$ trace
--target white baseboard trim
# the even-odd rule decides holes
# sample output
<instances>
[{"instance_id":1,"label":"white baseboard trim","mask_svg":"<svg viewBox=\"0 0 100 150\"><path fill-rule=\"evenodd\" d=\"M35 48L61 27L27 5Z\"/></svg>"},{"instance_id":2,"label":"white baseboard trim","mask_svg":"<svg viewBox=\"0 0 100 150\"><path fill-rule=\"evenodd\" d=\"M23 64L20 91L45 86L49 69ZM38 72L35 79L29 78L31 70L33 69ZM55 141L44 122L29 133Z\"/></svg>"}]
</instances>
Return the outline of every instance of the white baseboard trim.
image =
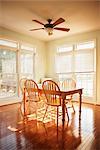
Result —
<instances>
[{"instance_id":1,"label":"white baseboard trim","mask_svg":"<svg viewBox=\"0 0 100 150\"><path fill-rule=\"evenodd\" d=\"M8 98L4 98L0 99L0 106L11 104L12 104L16 103L21 102L21 98L19 97L12 97Z\"/></svg>"}]
</instances>

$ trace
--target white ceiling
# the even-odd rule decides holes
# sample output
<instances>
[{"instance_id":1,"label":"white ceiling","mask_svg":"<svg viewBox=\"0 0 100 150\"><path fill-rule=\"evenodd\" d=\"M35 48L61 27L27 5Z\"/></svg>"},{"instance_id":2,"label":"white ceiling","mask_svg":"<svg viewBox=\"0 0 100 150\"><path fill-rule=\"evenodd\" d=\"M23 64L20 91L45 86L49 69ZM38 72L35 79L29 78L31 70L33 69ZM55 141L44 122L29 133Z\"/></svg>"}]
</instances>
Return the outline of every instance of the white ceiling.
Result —
<instances>
[{"instance_id":1,"label":"white ceiling","mask_svg":"<svg viewBox=\"0 0 100 150\"><path fill-rule=\"evenodd\" d=\"M11 1L7 0L3 0L2 3L0 0L0 8L1 6L0 13L0 25L4 27L18 32L23 33L44 41L48 41L59 38L79 33L81 33L94 30L100 28L100 1L94 1L96 0L88 1L80 1L82 0L75 2L76 1L58 0L33 0L29 1L27 0L23 1L23 0L18 1L20 0L14 1L16 0ZM70 32L66 32L54 30L52 36L48 36L47 32L45 30L33 31L28 31L31 29L44 27L38 23L32 22L32 18L40 21L44 23L46 23L48 18L50 18L54 21L61 17L63 18L67 21L57 26L61 27L65 27L70 28Z\"/></svg>"}]
</instances>

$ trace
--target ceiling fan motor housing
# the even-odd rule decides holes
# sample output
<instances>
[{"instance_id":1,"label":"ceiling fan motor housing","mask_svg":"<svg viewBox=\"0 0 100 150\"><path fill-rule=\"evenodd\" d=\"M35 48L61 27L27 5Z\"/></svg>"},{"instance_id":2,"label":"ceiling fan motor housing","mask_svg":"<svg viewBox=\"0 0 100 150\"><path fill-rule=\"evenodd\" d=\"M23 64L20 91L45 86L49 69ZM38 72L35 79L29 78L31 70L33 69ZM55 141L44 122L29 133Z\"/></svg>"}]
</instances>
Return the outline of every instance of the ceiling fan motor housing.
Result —
<instances>
[{"instance_id":1,"label":"ceiling fan motor housing","mask_svg":"<svg viewBox=\"0 0 100 150\"><path fill-rule=\"evenodd\" d=\"M45 24L44 27L47 28L53 28L53 24Z\"/></svg>"},{"instance_id":2,"label":"ceiling fan motor housing","mask_svg":"<svg viewBox=\"0 0 100 150\"><path fill-rule=\"evenodd\" d=\"M47 21L49 22L43 26L46 28L53 28L53 24L51 24L52 19L48 19Z\"/></svg>"}]
</instances>

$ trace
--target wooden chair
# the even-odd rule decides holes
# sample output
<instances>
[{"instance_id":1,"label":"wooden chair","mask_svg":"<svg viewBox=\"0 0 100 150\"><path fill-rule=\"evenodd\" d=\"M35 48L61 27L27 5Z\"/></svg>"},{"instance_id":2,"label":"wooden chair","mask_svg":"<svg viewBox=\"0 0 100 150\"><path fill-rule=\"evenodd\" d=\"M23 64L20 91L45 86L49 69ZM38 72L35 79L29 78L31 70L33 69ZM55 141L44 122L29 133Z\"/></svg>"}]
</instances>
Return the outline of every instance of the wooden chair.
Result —
<instances>
[{"instance_id":1,"label":"wooden chair","mask_svg":"<svg viewBox=\"0 0 100 150\"><path fill-rule=\"evenodd\" d=\"M21 91L21 92L23 96L25 85L25 81L28 79L26 78L21 78L19 84Z\"/></svg>"},{"instance_id":2,"label":"wooden chair","mask_svg":"<svg viewBox=\"0 0 100 150\"><path fill-rule=\"evenodd\" d=\"M55 94L56 91L60 91L60 89L58 85L58 84L51 80L46 80L42 83L42 87L46 98L46 109L43 119L43 121L45 117L49 106L53 106L57 108L57 124L58 126L58 121L59 107L60 106L62 105L61 101L61 97L60 96ZM69 122L69 116L67 111L67 107L66 106L66 111L68 119ZM47 91L48 89L49 91L50 92Z\"/></svg>"},{"instance_id":3,"label":"wooden chair","mask_svg":"<svg viewBox=\"0 0 100 150\"><path fill-rule=\"evenodd\" d=\"M62 90L68 90L76 88L76 83L74 79L70 78L66 78L66 79L62 81L60 86ZM68 106L68 102L70 104L68 108L72 107L75 114L74 104L73 106L73 95L68 95L70 96L66 96L66 101Z\"/></svg>"},{"instance_id":4,"label":"wooden chair","mask_svg":"<svg viewBox=\"0 0 100 150\"><path fill-rule=\"evenodd\" d=\"M30 113L31 113L35 112L36 114L36 118L37 116L37 110L39 102L41 102L40 93L39 92L39 88L36 82L32 80L26 80L25 84L25 88L27 95L29 103L29 109Z\"/></svg>"},{"instance_id":5,"label":"wooden chair","mask_svg":"<svg viewBox=\"0 0 100 150\"><path fill-rule=\"evenodd\" d=\"M24 115L24 95L25 83L27 79L28 78L21 78L19 83L20 91L21 89L22 100L20 104L20 110L22 115ZM27 107L28 109L28 97L25 99L27 99L26 102L26 114L28 114L27 109L28 111Z\"/></svg>"}]
</instances>

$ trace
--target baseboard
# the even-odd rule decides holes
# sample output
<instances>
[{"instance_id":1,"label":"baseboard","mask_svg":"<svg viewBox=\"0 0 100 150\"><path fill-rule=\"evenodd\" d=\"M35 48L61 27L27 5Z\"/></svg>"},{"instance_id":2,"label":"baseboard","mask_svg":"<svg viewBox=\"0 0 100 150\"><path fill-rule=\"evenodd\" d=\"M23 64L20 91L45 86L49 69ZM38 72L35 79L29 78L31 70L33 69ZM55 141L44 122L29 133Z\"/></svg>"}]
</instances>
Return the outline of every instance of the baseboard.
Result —
<instances>
[{"instance_id":1,"label":"baseboard","mask_svg":"<svg viewBox=\"0 0 100 150\"><path fill-rule=\"evenodd\" d=\"M100 106L100 102L98 103L97 101L96 105Z\"/></svg>"},{"instance_id":2,"label":"baseboard","mask_svg":"<svg viewBox=\"0 0 100 150\"><path fill-rule=\"evenodd\" d=\"M21 98L19 97L14 97L10 98L7 98L3 99L5 98L0 99L0 106L12 104L21 102Z\"/></svg>"}]
</instances>

